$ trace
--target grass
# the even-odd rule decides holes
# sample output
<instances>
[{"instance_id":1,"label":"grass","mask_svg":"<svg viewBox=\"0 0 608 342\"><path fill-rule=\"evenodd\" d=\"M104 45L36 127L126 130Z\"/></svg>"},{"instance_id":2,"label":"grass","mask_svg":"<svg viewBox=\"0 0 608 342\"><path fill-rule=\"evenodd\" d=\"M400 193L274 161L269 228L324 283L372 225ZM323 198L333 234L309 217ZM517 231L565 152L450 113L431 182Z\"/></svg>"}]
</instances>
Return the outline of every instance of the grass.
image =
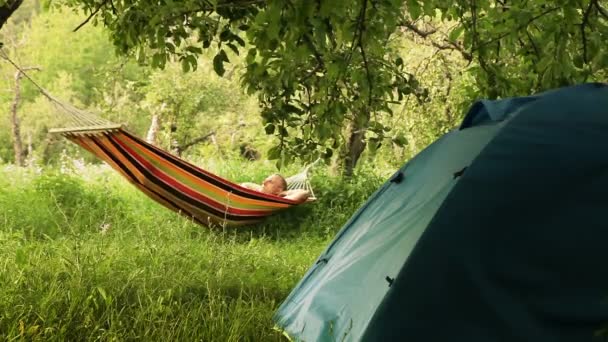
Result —
<instances>
[{"instance_id":1,"label":"grass","mask_svg":"<svg viewBox=\"0 0 608 342\"><path fill-rule=\"evenodd\" d=\"M11 166L0 167L0 319L0 340L54 340L239 341L280 341L285 339L273 327L271 317L278 306L347 219L380 184L382 178L371 176L360 177L346 183L327 176L321 167L312 179L320 201L290 210L256 226L210 230L199 226L149 200L108 168L67 163L62 170L17 169ZM210 163L201 166L235 181L260 180L273 170L269 163ZM297 172L296 167L285 174Z\"/></svg>"}]
</instances>

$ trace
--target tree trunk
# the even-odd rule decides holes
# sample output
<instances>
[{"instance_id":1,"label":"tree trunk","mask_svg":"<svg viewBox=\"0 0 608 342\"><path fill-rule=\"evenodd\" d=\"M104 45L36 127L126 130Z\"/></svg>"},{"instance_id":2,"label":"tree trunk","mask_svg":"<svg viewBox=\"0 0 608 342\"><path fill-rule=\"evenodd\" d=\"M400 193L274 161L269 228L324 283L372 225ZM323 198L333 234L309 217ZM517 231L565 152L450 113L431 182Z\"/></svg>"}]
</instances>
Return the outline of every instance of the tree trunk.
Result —
<instances>
[{"instance_id":1,"label":"tree trunk","mask_svg":"<svg viewBox=\"0 0 608 342\"><path fill-rule=\"evenodd\" d=\"M33 140L31 131L30 130L27 134L27 150L25 155L26 159L26 164L29 166L33 166L34 162L33 144Z\"/></svg>"},{"instance_id":2,"label":"tree trunk","mask_svg":"<svg viewBox=\"0 0 608 342\"><path fill-rule=\"evenodd\" d=\"M146 142L156 146L158 145L158 133L160 130L160 118L159 114L153 114L152 117L151 122L146 138Z\"/></svg>"},{"instance_id":3,"label":"tree trunk","mask_svg":"<svg viewBox=\"0 0 608 342\"><path fill-rule=\"evenodd\" d=\"M349 123L347 128L348 140L341 156L341 162L342 174L344 178L348 178L352 176L355 168L360 157L366 146L365 135L369 124L370 116L368 112L366 112Z\"/></svg>"},{"instance_id":4,"label":"tree trunk","mask_svg":"<svg viewBox=\"0 0 608 342\"><path fill-rule=\"evenodd\" d=\"M14 98L11 107L11 131L12 133L15 164L18 166L23 167L24 165L24 156L23 145L21 137L20 128L20 121L17 115L17 111L20 100L20 81L22 74L20 70L15 73L15 89Z\"/></svg>"},{"instance_id":5,"label":"tree trunk","mask_svg":"<svg viewBox=\"0 0 608 342\"><path fill-rule=\"evenodd\" d=\"M46 137L42 143L41 150L41 164L46 164L51 160L52 154L52 149L53 145L56 141L56 135L48 133L47 133Z\"/></svg>"},{"instance_id":6,"label":"tree trunk","mask_svg":"<svg viewBox=\"0 0 608 342\"><path fill-rule=\"evenodd\" d=\"M23 71L32 70L41 70L37 67L29 67L27 68L23 68L15 73L15 89L14 98L11 107L11 131L13 140L13 144L15 159L15 164L21 167L25 166L25 152L23 148L23 144L21 136L20 127L20 121L17 112L20 100L21 100L20 85L20 81L23 75Z\"/></svg>"}]
</instances>

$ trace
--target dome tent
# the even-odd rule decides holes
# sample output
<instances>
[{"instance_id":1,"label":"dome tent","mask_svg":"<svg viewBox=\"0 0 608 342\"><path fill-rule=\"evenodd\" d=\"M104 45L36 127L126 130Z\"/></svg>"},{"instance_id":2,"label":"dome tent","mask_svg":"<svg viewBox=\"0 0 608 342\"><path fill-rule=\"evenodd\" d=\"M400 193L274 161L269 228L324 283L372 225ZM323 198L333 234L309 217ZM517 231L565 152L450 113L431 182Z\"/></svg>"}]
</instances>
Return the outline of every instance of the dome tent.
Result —
<instances>
[{"instance_id":1,"label":"dome tent","mask_svg":"<svg viewBox=\"0 0 608 342\"><path fill-rule=\"evenodd\" d=\"M603 84L583 84L553 90L532 96L477 102L471 107L460 128L441 137L401 168L354 214L277 310L274 318L278 327L295 340L314 341L568 341L593 341L594 333L608 324L608 272L604 271L608 256L608 194L608 87Z\"/></svg>"}]
</instances>

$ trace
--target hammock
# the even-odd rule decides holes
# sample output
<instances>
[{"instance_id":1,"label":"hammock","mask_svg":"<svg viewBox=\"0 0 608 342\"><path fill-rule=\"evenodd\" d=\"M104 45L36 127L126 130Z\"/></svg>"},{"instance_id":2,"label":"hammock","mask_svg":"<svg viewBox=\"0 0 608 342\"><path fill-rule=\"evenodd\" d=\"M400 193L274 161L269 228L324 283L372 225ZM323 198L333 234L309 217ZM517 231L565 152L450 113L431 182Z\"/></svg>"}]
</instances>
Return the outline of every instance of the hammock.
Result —
<instances>
[{"instance_id":1,"label":"hammock","mask_svg":"<svg viewBox=\"0 0 608 342\"><path fill-rule=\"evenodd\" d=\"M120 125L76 127L50 130L54 133L59 133L103 160L149 197L168 208L186 216L203 225L237 226L255 223L280 210L288 208L299 203L292 200L251 190L221 178L146 142L129 132ZM301 172L286 179L289 189L305 189L311 192L311 200L315 199L308 177L310 165Z\"/></svg>"},{"instance_id":2,"label":"hammock","mask_svg":"<svg viewBox=\"0 0 608 342\"><path fill-rule=\"evenodd\" d=\"M257 223L272 214L299 204L299 202L249 189L219 177L144 141L128 131L123 125L117 124L58 100L41 87L0 49L0 56L9 62L37 87L44 96L59 109L66 121L61 128L53 129L49 132L60 134L82 147L107 163L141 191L155 201L168 208L188 217L202 225L236 226ZM309 170L319 159L297 174L286 179L289 190L298 189L308 190L311 195L308 201L316 199L308 178Z\"/></svg>"},{"instance_id":3,"label":"hammock","mask_svg":"<svg viewBox=\"0 0 608 342\"><path fill-rule=\"evenodd\" d=\"M143 140L128 131L123 125L117 124L58 100L41 87L0 49L0 56L11 64L25 76L54 105L59 109L66 121L62 128L53 129L49 132L60 134L82 147L104 161L150 198L170 209L188 217L200 224L207 225L235 226L256 223L275 212L289 208L300 203L289 199L263 193L240 186L202 169ZM316 199L308 178L309 169L320 160L319 159L294 176L287 178L288 190L301 189L308 190L310 194L309 201Z\"/></svg>"}]
</instances>

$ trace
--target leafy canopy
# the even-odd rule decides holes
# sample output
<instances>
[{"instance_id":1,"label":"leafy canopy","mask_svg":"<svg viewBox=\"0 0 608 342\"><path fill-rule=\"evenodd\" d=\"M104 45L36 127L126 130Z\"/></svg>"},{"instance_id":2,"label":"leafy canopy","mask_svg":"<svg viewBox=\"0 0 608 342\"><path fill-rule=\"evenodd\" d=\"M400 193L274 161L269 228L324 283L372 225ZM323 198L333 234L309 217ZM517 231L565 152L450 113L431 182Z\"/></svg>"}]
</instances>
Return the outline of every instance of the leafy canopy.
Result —
<instances>
[{"instance_id":1,"label":"leafy canopy","mask_svg":"<svg viewBox=\"0 0 608 342\"><path fill-rule=\"evenodd\" d=\"M286 158L294 154L314 158L320 155L327 157L349 138L342 137L344 127L348 122L368 132L367 138L381 139L390 128L381 124L382 114L392 114L391 105L406 96L424 97L414 76L404 69L404 63L397 53L400 31L418 35L440 50L455 50L469 63L466 72L475 77L478 95L493 97L521 95L566 84L605 79L608 66L608 54L605 43L608 32L607 0L456 0L315 0L155 0L62 0L69 5L82 8L111 31L114 43L120 52L135 55L140 62L162 68L170 58L180 59L184 70L196 70L198 58L206 48L214 51L213 63L216 73L223 75L233 54L245 54L246 66L242 80L248 93L258 93L267 134L277 134L279 143L270 153L271 158ZM447 31L428 28L428 23L456 23Z\"/></svg>"}]
</instances>

